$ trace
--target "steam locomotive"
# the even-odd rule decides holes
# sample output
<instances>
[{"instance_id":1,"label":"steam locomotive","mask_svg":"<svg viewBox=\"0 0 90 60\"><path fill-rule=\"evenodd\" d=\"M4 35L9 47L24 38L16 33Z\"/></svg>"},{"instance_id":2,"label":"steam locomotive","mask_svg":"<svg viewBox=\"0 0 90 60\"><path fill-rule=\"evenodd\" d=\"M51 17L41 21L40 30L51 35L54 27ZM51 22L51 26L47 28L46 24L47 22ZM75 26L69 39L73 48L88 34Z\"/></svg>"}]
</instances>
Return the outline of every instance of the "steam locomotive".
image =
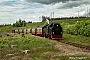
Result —
<instances>
[{"instance_id":1,"label":"steam locomotive","mask_svg":"<svg viewBox=\"0 0 90 60\"><path fill-rule=\"evenodd\" d=\"M62 28L59 23L52 23L43 27L42 28L42 32L44 37L55 40L61 40L62 38Z\"/></svg>"},{"instance_id":2,"label":"steam locomotive","mask_svg":"<svg viewBox=\"0 0 90 60\"><path fill-rule=\"evenodd\" d=\"M32 28L28 29L24 29L20 30L21 29L16 30L12 30L12 33L26 33L24 32L31 33L33 35L41 36L44 37L54 40L61 40L62 38L62 28L60 24L56 22L52 22L54 23L48 24L42 27Z\"/></svg>"}]
</instances>

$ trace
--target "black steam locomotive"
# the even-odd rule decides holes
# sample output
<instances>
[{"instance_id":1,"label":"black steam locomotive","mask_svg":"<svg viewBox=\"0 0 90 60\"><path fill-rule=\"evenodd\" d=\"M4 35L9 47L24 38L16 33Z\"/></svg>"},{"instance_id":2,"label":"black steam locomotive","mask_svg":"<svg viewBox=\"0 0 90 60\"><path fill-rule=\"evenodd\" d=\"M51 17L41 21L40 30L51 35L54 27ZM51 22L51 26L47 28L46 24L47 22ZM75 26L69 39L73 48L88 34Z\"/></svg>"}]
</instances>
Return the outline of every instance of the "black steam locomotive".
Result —
<instances>
[{"instance_id":1,"label":"black steam locomotive","mask_svg":"<svg viewBox=\"0 0 90 60\"><path fill-rule=\"evenodd\" d=\"M44 37L55 40L61 40L62 38L62 28L59 23L54 23L56 22L49 24L43 27L42 28L42 32Z\"/></svg>"}]
</instances>

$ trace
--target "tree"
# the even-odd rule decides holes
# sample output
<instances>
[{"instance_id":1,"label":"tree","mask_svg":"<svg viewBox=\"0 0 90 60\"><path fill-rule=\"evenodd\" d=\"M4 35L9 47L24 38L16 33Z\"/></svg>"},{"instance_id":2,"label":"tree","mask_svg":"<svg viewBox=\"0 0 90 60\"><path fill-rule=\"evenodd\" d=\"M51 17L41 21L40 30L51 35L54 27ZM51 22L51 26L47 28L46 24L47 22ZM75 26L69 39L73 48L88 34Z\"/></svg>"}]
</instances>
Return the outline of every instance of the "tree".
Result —
<instances>
[{"instance_id":1,"label":"tree","mask_svg":"<svg viewBox=\"0 0 90 60\"><path fill-rule=\"evenodd\" d=\"M20 28L23 24L21 20L20 18L19 20Z\"/></svg>"},{"instance_id":2,"label":"tree","mask_svg":"<svg viewBox=\"0 0 90 60\"><path fill-rule=\"evenodd\" d=\"M26 21L24 19L23 22L20 18L19 21L15 21L17 22L13 24L13 27L19 27L26 26Z\"/></svg>"},{"instance_id":3,"label":"tree","mask_svg":"<svg viewBox=\"0 0 90 60\"><path fill-rule=\"evenodd\" d=\"M26 26L26 23L23 19L22 24L23 22L23 26Z\"/></svg>"}]
</instances>

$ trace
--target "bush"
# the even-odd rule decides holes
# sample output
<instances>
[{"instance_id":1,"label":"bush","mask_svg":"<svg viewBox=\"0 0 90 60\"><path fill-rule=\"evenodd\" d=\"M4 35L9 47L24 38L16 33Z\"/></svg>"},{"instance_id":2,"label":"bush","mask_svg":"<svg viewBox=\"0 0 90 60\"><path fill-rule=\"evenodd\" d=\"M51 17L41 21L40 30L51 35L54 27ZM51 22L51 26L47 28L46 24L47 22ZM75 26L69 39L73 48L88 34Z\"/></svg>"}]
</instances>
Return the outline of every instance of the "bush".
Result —
<instances>
[{"instance_id":1,"label":"bush","mask_svg":"<svg viewBox=\"0 0 90 60\"><path fill-rule=\"evenodd\" d=\"M75 22L77 23L69 27L67 27L66 31L68 34L77 35L90 36L90 20L86 20L88 21L83 21Z\"/></svg>"},{"instance_id":2,"label":"bush","mask_svg":"<svg viewBox=\"0 0 90 60\"><path fill-rule=\"evenodd\" d=\"M23 20L23 22L20 18L19 21L15 21L17 22L13 24L13 27L19 27L26 26L26 21Z\"/></svg>"}]
</instances>

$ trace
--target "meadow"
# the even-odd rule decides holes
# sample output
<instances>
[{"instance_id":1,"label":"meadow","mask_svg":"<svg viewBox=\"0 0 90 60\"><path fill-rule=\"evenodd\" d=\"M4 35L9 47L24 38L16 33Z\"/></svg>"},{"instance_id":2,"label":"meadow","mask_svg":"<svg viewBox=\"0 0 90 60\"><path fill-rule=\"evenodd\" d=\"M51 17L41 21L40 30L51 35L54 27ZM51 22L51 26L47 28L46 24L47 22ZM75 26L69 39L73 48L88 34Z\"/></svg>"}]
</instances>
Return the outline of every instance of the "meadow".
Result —
<instances>
[{"instance_id":1,"label":"meadow","mask_svg":"<svg viewBox=\"0 0 90 60\"><path fill-rule=\"evenodd\" d=\"M25 26L27 27L17 27L19 28L11 26L6 26L0 27L0 60L26 60L24 59L29 60L68 60L69 58L70 57L74 55L68 56L64 55L66 56L61 55L63 56L53 56L58 53L63 53L62 51L55 48L56 45L61 43L57 42L59 41L55 41L40 37L29 34L25 34L25 38L21 36L23 35L19 34L15 34L11 33L11 30L14 29L21 29L30 28L34 28L44 26L42 25L46 23L44 22L40 22L36 23L30 23ZM70 26L74 25L77 21L80 21L85 20L83 21L88 20L90 20L90 19L76 19L76 20L71 19L69 20L57 20L53 22L59 22L61 25L63 29L63 38L62 40L69 42L78 43L76 44L90 45L90 39L89 35L88 37L80 35L75 35L67 34L66 31L67 27ZM24 54L26 53L22 52L26 50L30 50L28 52L28 54ZM76 55L73 57L77 56L75 57L84 57L84 55L80 56L82 55ZM15 45L15 47L11 47L11 45ZM88 56L87 60L89 60L90 59ZM9 34L9 36L6 36L6 34ZM7 54L13 54L9 56ZM51 20L50 23L52 22Z\"/></svg>"}]
</instances>

